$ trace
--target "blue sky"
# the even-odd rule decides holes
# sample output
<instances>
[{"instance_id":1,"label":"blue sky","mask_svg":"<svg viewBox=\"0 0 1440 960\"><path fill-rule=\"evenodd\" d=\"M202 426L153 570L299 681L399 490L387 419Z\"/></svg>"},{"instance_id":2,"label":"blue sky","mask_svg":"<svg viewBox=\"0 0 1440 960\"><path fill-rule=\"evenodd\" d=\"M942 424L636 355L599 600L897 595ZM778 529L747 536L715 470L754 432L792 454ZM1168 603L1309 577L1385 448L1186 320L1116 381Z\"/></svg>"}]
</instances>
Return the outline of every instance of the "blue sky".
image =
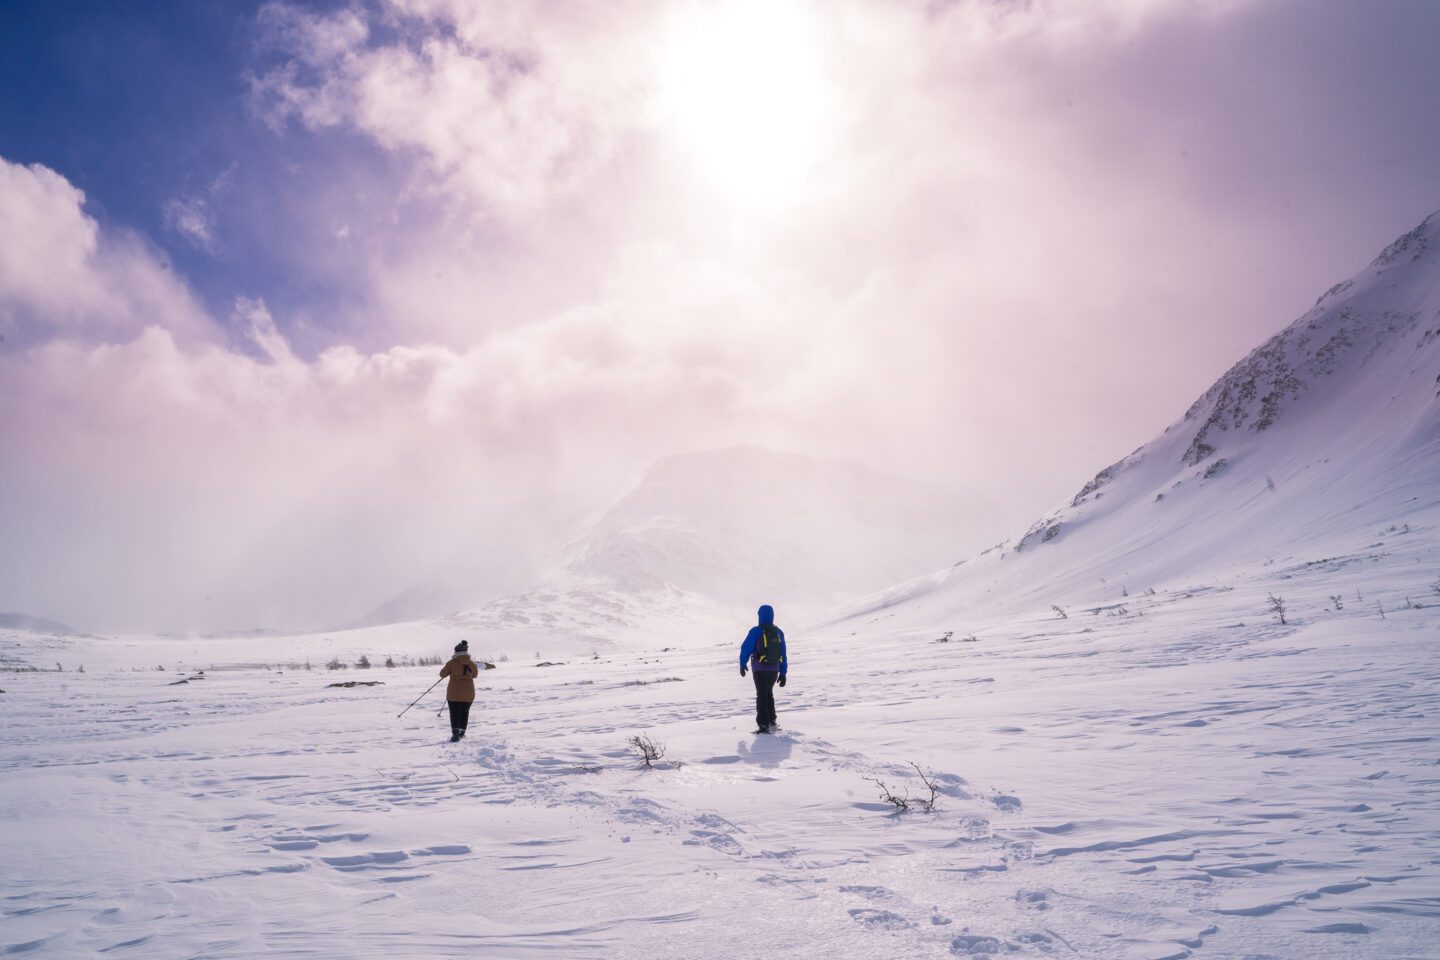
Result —
<instances>
[{"instance_id":1,"label":"blue sky","mask_svg":"<svg viewBox=\"0 0 1440 960\"><path fill-rule=\"evenodd\" d=\"M9 2L0 9L0 154L14 163L40 163L60 173L86 194L88 213L106 225L138 232L167 255L215 315L224 317L236 295L263 296L281 313L307 310L331 317L359 293L347 264L296 253L317 240L302 199L352 176L367 177L386 171L390 160L371 140L339 131L274 130L257 118L248 101L250 78L271 61L255 19L261 3L200 0L162 5L144 2ZM184 198L202 198L217 227L213 246L204 248L166 222L167 205Z\"/></svg>"}]
</instances>

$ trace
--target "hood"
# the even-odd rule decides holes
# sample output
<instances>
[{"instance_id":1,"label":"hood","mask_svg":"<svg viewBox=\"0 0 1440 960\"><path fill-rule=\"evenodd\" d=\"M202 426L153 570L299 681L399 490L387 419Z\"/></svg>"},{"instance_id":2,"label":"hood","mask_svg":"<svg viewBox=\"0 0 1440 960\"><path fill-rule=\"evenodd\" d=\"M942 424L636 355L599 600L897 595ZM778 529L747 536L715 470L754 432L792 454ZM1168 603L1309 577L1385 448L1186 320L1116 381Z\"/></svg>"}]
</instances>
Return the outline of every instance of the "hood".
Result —
<instances>
[{"instance_id":1,"label":"hood","mask_svg":"<svg viewBox=\"0 0 1440 960\"><path fill-rule=\"evenodd\" d=\"M774 620L774 613L773 608L769 605L761 605L758 610L758 619L759 625L764 626L773 624Z\"/></svg>"}]
</instances>

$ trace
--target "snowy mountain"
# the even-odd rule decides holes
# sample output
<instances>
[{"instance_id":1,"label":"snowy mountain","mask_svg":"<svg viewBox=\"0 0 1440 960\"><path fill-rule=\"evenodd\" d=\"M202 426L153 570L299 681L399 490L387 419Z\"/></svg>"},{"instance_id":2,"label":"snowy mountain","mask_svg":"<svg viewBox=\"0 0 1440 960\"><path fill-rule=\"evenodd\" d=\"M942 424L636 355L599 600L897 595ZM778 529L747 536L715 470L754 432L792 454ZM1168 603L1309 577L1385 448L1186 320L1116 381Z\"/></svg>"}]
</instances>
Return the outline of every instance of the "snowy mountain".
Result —
<instances>
[{"instance_id":1,"label":"snowy mountain","mask_svg":"<svg viewBox=\"0 0 1440 960\"><path fill-rule=\"evenodd\" d=\"M59 635L71 635L77 632L64 624L49 620L11 612L13 613L0 613L0 629L18 630Z\"/></svg>"},{"instance_id":2,"label":"snowy mountain","mask_svg":"<svg viewBox=\"0 0 1440 960\"><path fill-rule=\"evenodd\" d=\"M965 565L896 587L850 611L871 611L917 597L926 608L1044 609L1048 604L1118 601L1129 593L1240 567L1347 555L1376 541L1434 532L1440 500L1440 215L1439 211L1389 246L1358 275L1327 290L1310 310L1232 367L1160 436L1095 474L1072 498L1040 518L1018 539L1000 544Z\"/></svg>"},{"instance_id":3,"label":"snowy mountain","mask_svg":"<svg viewBox=\"0 0 1440 960\"><path fill-rule=\"evenodd\" d=\"M775 599L792 612L817 610L954 559L975 546L976 534L937 493L853 462L821 459L747 446L670 456L652 466L634 489L614 503L584 534L569 544L536 584L452 619L483 629L522 625L562 630L597 631L609 635L656 619L693 618L703 623L748 620L757 604Z\"/></svg>"}]
</instances>

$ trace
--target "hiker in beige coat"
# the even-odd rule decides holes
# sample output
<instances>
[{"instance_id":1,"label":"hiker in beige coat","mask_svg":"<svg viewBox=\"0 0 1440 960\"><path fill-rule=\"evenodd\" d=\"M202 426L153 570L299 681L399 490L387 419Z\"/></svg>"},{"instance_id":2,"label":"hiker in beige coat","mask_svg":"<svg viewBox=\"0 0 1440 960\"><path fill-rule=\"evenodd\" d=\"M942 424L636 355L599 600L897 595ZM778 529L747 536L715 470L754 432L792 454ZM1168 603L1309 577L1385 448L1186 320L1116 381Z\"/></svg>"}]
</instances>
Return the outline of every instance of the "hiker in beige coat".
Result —
<instances>
[{"instance_id":1,"label":"hiker in beige coat","mask_svg":"<svg viewBox=\"0 0 1440 960\"><path fill-rule=\"evenodd\" d=\"M449 677L446 695L452 727L451 742L457 742L465 735L470 708L475 699L475 680L479 672L479 666L468 654L468 641L462 640L455 648L454 656L440 670L440 677Z\"/></svg>"}]
</instances>

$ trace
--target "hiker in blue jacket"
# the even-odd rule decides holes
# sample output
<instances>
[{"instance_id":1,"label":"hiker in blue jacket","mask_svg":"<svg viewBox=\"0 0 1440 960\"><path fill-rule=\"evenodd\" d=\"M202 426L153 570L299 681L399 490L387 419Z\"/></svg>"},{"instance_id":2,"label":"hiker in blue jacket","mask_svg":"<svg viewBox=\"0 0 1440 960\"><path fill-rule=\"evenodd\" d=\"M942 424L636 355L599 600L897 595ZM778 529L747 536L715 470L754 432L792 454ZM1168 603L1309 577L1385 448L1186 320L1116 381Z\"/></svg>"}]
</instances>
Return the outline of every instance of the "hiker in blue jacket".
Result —
<instances>
[{"instance_id":1,"label":"hiker in blue jacket","mask_svg":"<svg viewBox=\"0 0 1440 960\"><path fill-rule=\"evenodd\" d=\"M776 729L776 710L773 689L776 685L785 687L788 659L783 630L774 624L774 611L770 605L762 605L758 611L758 625L750 629L742 645L740 653L740 673L743 678L748 668L752 671L756 690L756 733L770 733Z\"/></svg>"}]
</instances>

